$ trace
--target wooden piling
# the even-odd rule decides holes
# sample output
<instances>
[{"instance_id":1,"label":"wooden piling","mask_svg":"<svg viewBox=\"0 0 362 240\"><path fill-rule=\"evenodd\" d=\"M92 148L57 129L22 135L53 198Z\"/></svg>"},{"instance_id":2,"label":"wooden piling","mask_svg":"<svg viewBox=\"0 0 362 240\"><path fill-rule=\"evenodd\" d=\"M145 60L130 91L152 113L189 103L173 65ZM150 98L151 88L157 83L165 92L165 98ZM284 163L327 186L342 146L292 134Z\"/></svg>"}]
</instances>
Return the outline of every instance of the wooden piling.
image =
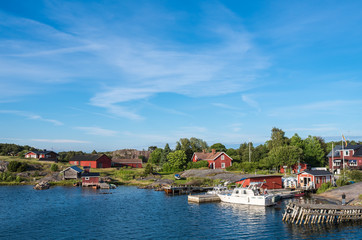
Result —
<instances>
[{"instance_id":1,"label":"wooden piling","mask_svg":"<svg viewBox=\"0 0 362 240\"><path fill-rule=\"evenodd\" d=\"M362 220L362 207L354 206L346 206L327 204L304 204L294 203L290 202L286 207L285 213L283 214L282 221L301 225L311 224L334 223L339 223L349 221L355 221Z\"/></svg>"}]
</instances>

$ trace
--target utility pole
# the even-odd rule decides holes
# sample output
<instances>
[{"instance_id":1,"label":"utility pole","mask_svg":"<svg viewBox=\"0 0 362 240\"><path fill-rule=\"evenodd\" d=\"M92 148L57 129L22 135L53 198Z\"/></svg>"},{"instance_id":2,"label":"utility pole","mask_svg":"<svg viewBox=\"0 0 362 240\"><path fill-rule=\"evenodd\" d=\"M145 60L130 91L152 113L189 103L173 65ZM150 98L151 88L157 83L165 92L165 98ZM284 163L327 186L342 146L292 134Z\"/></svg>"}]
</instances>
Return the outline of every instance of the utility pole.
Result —
<instances>
[{"instance_id":1,"label":"utility pole","mask_svg":"<svg viewBox=\"0 0 362 240\"><path fill-rule=\"evenodd\" d=\"M249 164L251 161L251 152L250 139L249 140Z\"/></svg>"}]
</instances>

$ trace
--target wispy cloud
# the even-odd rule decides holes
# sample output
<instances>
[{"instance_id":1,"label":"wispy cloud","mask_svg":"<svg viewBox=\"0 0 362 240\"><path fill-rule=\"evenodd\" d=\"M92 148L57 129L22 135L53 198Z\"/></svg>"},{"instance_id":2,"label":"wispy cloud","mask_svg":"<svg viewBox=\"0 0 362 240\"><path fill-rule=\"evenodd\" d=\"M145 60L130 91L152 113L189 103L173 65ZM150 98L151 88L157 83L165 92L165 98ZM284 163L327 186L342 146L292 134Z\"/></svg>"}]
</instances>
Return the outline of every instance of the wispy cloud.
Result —
<instances>
[{"instance_id":1,"label":"wispy cloud","mask_svg":"<svg viewBox=\"0 0 362 240\"><path fill-rule=\"evenodd\" d=\"M63 123L57 120L45 118L39 115L32 113L23 111L9 110L0 110L0 114L10 114L25 117L28 119L35 120L43 121L44 122L48 122L53 124L57 126L63 125Z\"/></svg>"},{"instance_id":2,"label":"wispy cloud","mask_svg":"<svg viewBox=\"0 0 362 240\"><path fill-rule=\"evenodd\" d=\"M31 139L31 141L37 142L54 143L91 143L88 141L79 140L65 139Z\"/></svg>"},{"instance_id":3,"label":"wispy cloud","mask_svg":"<svg viewBox=\"0 0 362 240\"><path fill-rule=\"evenodd\" d=\"M246 103L251 107L256 109L256 110L260 112L261 110L261 109L258 102L254 100L252 96L250 95L244 95L246 94L242 95L242 100Z\"/></svg>"},{"instance_id":4,"label":"wispy cloud","mask_svg":"<svg viewBox=\"0 0 362 240\"><path fill-rule=\"evenodd\" d=\"M85 132L86 134L100 136L115 136L119 133L116 131L110 130L102 128L96 127L76 127L74 128Z\"/></svg>"}]
</instances>

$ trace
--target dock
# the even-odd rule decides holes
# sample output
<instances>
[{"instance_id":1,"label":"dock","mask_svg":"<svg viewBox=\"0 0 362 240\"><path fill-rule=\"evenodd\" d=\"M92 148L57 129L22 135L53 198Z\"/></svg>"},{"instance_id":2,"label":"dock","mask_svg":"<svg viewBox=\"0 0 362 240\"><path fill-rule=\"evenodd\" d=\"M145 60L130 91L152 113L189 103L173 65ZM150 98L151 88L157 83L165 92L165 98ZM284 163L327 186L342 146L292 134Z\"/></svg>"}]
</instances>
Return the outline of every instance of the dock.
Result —
<instances>
[{"instance_id":1,"label":"dock","mask_svg":"<svg viewBox=\"0 0 362 240\"><path fill-rule=\"evenodd\" d=\"M338 223L350 221L355 221L362 220L362 207L358 206L350 206L327 204L303 204L292 202L286 206L285 214L284 212L283 216L282 221L289 223L293 223L299 225L313 224L332 223Z\"/></svg>"},{"instance_id":2,"label":"dock","mask_svg":"<svg viewBox=\"0 0 362 240\"><path fill-rule=\"evenodd\" d=\"M176 195L187 194L197 193L202 192L206 192L213 189L213 187L208 187L190 186L167 186L163 187L163 191L164 190L166 194Z\"/></svg>"},{"instance_id":3,"label":"dock","mask_svg":"<svg viewBox=\"0 0 362 240\"><path fill-rule=\"evenodd\" d=\"M216 195L211 195L207 194L205 195L189 195L188 198L188 202L199 203L215 202L219 202L221 201L219 197Z\"/></svg>"}]
</instances>

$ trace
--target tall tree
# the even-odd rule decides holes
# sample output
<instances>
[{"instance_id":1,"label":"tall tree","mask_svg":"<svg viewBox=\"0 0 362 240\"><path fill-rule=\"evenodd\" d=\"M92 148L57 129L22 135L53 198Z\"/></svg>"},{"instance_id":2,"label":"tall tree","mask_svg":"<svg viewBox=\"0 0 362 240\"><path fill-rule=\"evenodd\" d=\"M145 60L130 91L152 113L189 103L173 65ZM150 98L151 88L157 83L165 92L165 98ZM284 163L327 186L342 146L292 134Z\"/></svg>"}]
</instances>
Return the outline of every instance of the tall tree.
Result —
<instances>
[{"instance_id":1,"label":"tall tree","mask_svg":"<svg viewBox=\"0 0 362 240\"><path fill-rule=\"evenodd\" d=\"M190 145L193 152L201 152L203 150L207 150L208 148L208 144L204 141L201 139L196 138L192 137L189 141L190 141Z\"/></svg>"},{"instance_id":2,"label":"tall tree","mask_svg":"<svg viewBox=\"0 0 362 240\"><path fill-rule=\"evenodd\" d=\"M273 167L286 166L290 167L295 164L302 159L303 154L303 150L302 149L295 146L278 146L280 147L276 147L271 150L270 151L268 155L269 159L270 160Z\"/></svg>"},{"instance_id":3,"label":"tall tree","mask_svg":"<svg viewBox=\"0 0 362 240\"><path fill-rule=\"evenodd\" d=\"M158 164L160 163L163 150L160 148L156 148L150 155L150 157L148 161L149 163Z\"/></svg>"},{"instance_id":4,"label":"tall tree","mask_svg":"<svg viewBox=\"0 0 362 240\"><path fill-rule=\"evenodd\" d=\"M168 163L174 171L180 171L186 169L187 159L186 153L182 150L177 150L174 152L172 152L168 154Z\"/></svg>"},{"instance_id":5,"label":"tall tree","mask_svg":"<svg viewBox=\"0 0 362 240\"><path fill-rule=\"evenodd\" d=\"M304 142L304 161L312 166L324 166L325 162L325 151L324 151L320 142L317 137L312 136L308 136L303 142Z\"/></svg>"},{"instance_id":6,"label":"tall tree","mask_svg":"<svg viewBox=\"0 0 362 240\"><path fill-rule=\"evenodd\" d=\"M212 145L211 144L210 149L215 149L216 152L226 152L226 148L225 145L224 145L221 143L216 143Z\"/></svg>"},{"instance_id":7,"label":"tall tree","mask_svg":"<svg viewBox=\"0 0 362 240\"><path fill-rule=\"evenodd\" d=\"M272 130L271 137L272 138L268 141L267 142L269 150L270 150L274 148L284 146L288 144L288 140L290 140L286 137L285 136L285 132L278 128L274 127Z\"/></svg>"}]
</instances>

